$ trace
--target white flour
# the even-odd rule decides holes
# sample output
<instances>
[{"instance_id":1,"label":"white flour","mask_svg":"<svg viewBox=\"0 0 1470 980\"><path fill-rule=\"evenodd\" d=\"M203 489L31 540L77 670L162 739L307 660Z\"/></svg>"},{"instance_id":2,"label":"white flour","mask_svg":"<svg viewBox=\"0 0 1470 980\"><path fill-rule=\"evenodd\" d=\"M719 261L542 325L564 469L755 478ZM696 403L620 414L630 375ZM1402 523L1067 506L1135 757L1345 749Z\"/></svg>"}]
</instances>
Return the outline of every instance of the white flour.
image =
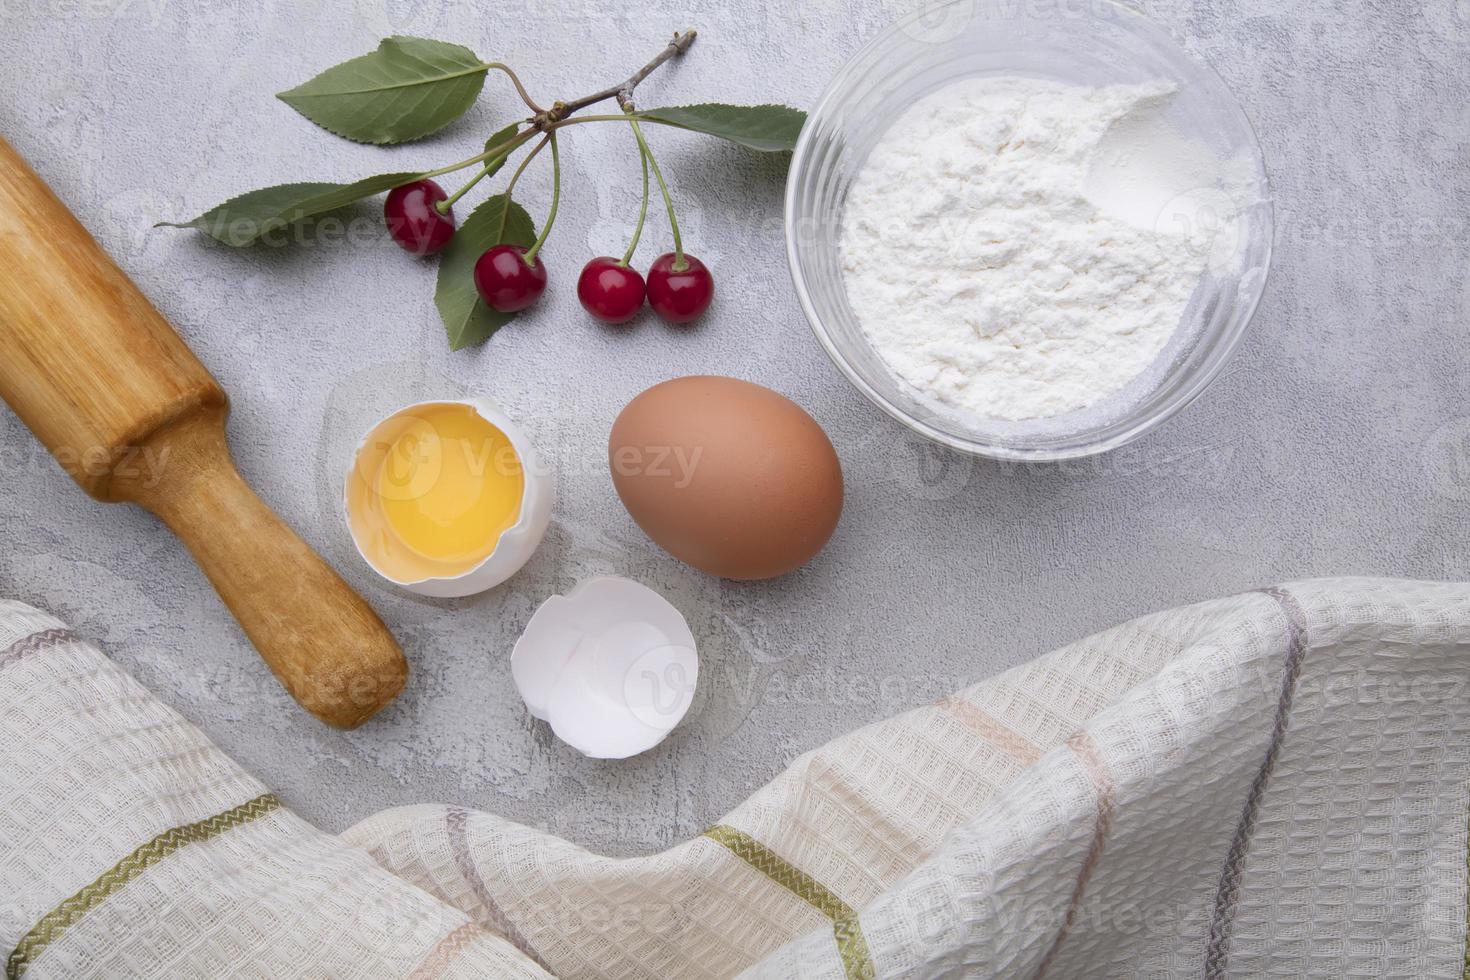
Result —
<instances>
[{"instance_id":1,"label":"white flour","mask_svg":"<svg viewBox=\"0 0 1470 980\"><path fill-rule=\"evenodd\" d=\"M851 306L876 351L899 377L922 393L963 411L1004 421L1044 418L1088 407L1127 384L1151 364L1175 330L1209 257L1204 230L1092 198L1088 192L1110 181L1089 181L1093 152L1114 122L1171 94L1168 83L1089 89L1021 77L964 80L920 100L881 138L849 192L842 231L842 262Z\"/></svg>"}]
</instances>

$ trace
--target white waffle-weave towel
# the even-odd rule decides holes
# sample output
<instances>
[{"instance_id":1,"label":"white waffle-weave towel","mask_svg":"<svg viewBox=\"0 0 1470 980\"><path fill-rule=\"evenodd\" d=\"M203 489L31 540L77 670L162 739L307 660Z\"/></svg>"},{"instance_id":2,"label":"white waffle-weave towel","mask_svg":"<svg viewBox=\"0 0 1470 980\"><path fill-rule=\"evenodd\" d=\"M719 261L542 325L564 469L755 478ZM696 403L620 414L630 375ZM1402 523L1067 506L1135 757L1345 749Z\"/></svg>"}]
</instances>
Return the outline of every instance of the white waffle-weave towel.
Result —
<instances>
[{"instance_id":1,"label":"white waffle-weave towel","mask_svg":"<svg viewBox=\"0 0 1470 980\"><path fill-rule=\"evenodd\" d=\"M874 724L810 752L699 838L646 858L609 859L489 814L433 804L386 811L334 839L296 819L193 729L58 622L19 604L0 604L0 937L12 976L531 976L598 977L1176 977L1459 977L1466 974L1467 826L1470 809L1470 586L1357 579L1299 583L1157 614L1105 632L904 715Z\"/></svg>"}]
</instances>

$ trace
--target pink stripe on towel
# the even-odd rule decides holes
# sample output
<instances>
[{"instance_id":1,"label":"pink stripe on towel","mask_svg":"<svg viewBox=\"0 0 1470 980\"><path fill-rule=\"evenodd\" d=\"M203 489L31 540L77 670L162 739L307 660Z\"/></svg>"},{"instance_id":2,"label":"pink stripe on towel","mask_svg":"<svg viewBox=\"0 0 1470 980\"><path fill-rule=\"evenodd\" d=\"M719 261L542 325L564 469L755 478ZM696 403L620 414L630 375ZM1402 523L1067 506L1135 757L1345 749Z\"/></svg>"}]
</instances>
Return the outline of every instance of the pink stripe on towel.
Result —
<instances>
[{"instance_id":1,"label":"pink stripe on towel","mask_svg":"<svg viewBox=\"0 0 1470 980\"><path fill-rule=\"evenodd\" d=\"M457 957L478 937L486 934L472 922L466 922L445 935L430 950L410 975L410 980L433 980L443 974Z\"/></svg>"},{"instance_id":2,"label":"pink stripe on towel","mask_svg":"<svg viewBox=\"0 0 1470 980\"><path fill-rule=\"evenodd\" d=\"M1023 765L1030 765L1036 762L1044 752L1041 748L972 703L957 696L948 696L937 702L936 707L948 713L976 733Z\"/></svg>"},{"instance_id":3,"label":"pink stripe on towel","mask_svg":"<svg viewBox=\"0 0 1470 980\"><path fill-rule=\"evenodd\" d=\"M1095 802L1095 818L1092 839L1075 883L1061 927L1036 972L1034 980L1041 980L1060 951L1077 917L1087 885L1101 858L1110 829L1115 803L1116 786L1110 769L1094 739L1087 732L1078 732L1069 738L1066 743L1080 758L1092 784Z\"/></svg>"}]
</instances>

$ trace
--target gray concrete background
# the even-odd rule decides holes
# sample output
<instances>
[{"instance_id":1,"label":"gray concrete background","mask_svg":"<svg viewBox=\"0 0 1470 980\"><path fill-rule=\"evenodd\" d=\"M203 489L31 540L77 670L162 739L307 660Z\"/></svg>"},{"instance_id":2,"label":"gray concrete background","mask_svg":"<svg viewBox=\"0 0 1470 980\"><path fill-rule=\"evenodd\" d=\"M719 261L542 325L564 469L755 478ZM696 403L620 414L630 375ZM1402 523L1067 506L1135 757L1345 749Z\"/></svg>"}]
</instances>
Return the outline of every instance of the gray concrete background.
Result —
<instances>
[{"instance_id":1,"label":"gray concrete background","mask_svg":"<svg viewBox=\"0 0 1470 980\"><path fill-rule=\"evenodd\" d=\"M192 344L233 397L232 445L249 481L375 604L404 644L416 673L401 700L359 732L335 733L312 721L278 689L178 543L144 513L85 499L9 412L0 413L0 590L67 618L312 820L336 830L391 804L444 800L492 810L613 853L647 852L697 831L809 747L1096 630L1155 609L1281 580L1336 573L1465 579L1470 526L1470 389L1463 377L1470 295L1470 0L1149 0L1144 6L1233 86L1261 134L1278 197L1275 269L1252 333L1224 375L1197 405L1136 445L1087 464L1005 467L932 450L877 413L837 374L808 332L786 274L779 213L782 169L776 162L684 134L654 134L680 202L689 248L712 265L720 283L716 309L694 329L672 330L649 318L622 332L593 325L575 302L574 276L589 254L617 251L636 209L637 161L625 131L589 125L567 133L564 211L546 254L554 284L543 305L478 350L449 354L432 303L433 269L382 243L230 252L188 232L149 229L153 220L185 218L243 190L294 179L343 179L458 160L518 110L500 79L461 123L422 143L392 151L352 145L315 128L271 96L397 32L454 40L519 67L538 96L571 97L623 78L679 27L701 29L693 51L640 90L644 104L777 100L808 107L841 61L910 0L483 3L466 0L233 0L0 0L0 130L52 184ZM746 376L794 396L829 430L847 469L847 510L833 543L811 567L780 581L746 586L714 581L661 554L635 527L614 496L602 453L611 418L640 389L671 376L705 372ZM561 486L551 533L534 562L508 585L471 601L422 601L379 584L352 551L335 503L348 449L373 418L405 401L467 392L496 397L556 461ZM659 750L621 764L583 760L528 717L509 680L508 649L540 600L601 572L628 575L659 589L684 611L700 640L704 674L692 716ZM540 219L548 183L536 175L519 196ZM668 242L655 213L647 259ZM1016 0L1045 17L1053 0Z\"/></svg>"}]
</instances>

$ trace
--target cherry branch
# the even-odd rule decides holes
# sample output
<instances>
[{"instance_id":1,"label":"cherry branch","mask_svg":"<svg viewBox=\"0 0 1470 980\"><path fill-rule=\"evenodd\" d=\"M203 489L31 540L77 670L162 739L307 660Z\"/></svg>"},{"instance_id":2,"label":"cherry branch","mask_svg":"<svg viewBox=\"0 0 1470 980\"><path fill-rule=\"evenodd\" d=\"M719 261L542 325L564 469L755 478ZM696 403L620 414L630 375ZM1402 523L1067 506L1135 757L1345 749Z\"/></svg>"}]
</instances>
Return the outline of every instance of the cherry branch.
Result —
<instances>
[{"instance_id":1,"label":"cherry branch","mask_svg":"<svg viewBox=\"0 0 1470 980\"><path fill-rule=\"evenodd\" d=\"M535 129L543 131L561 122L574 112L591 105L614 98L625 111L632 111L632 92L644 79L669 59L686 51L697 37L697 32L692 29L681 33L675 33L674 37L658 55L623 82L569 102L556 101L550 109L538 112L529 121Z\"/></svg>"}]
</instances>

